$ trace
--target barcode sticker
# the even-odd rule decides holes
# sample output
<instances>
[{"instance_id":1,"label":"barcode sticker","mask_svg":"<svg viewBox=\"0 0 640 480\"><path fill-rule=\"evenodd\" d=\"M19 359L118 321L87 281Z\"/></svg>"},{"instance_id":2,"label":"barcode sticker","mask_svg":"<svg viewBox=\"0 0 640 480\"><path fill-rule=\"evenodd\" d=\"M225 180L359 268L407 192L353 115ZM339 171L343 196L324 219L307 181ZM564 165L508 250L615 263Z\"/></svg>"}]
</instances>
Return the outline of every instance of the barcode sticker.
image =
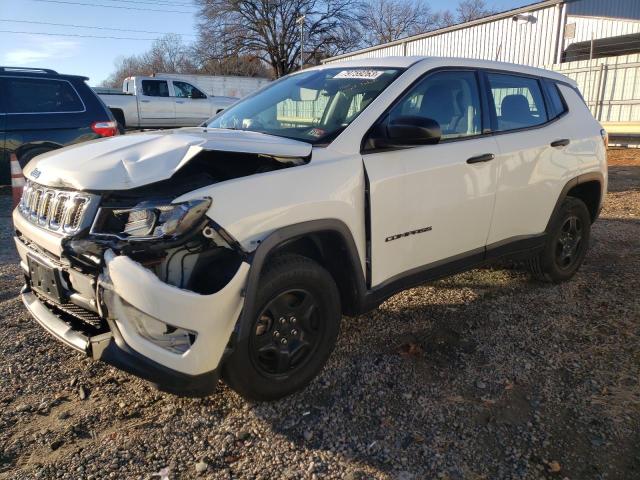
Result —
<instances>
[{"instance_id":1,"label":"barcode sticker","mask_svg":"<svg viewBox=\"0 0 640 480\"><path fill-rule=\"evenodd\" d=\"M359 69L355 70L344 70L340 72L333 77L335 79L376 79L382 75L385 72L381 70L362 70Z\"/></svg>"}]
</instances>

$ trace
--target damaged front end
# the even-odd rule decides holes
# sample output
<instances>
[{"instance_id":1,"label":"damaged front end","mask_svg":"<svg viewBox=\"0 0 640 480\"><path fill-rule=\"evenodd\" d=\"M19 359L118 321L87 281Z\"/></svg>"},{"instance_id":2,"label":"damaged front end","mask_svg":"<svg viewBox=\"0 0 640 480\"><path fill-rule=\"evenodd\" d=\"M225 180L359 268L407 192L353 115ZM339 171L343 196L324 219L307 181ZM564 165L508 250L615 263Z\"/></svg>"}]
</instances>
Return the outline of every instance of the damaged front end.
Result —
<instances>
[{"instance_id":1,"label":"damaged front end","mask_svg":"<svg viewBox=\"0 0 640 480\"><path fill-rule=\"evenodd\" d=\"M310 160L311 145L257 133L199 128L130 136L59 151L43 157L25 169L25 175L42 183L28 180L19 206L14 210L15 239L26 281L22 296L26 307L44 328L69 346L153 382L162 389L189 395L206 395L215 389L221 362L228 349L244 302L243 291L247 280L250 254L223 228L207 216L215 199L195 195L200 191L212 192L214 184L306 164ZM175 201L190 192L190 200Z\"/></svg>"},{"instance_id":2,"label":"damaged front end","mask_svg":"<svg viewBox=\"0 0 640 480\"><path fill-rule=\"evenodd\" d=\"M96 294L101 316L109 321L112 330L121 336L120 341L148 359L190 375L198 375L215 370L223 356L243 304L241 294L249 267L245 253L226 231L205 216L212 200L204 199L173 204L162 200L146 200L130 208L123 208L115 202L107 203L99 210L87 240L71 240L66 245L68 257L85 262L99 258L102 270L97 279Z\"/></svg>"},{"instance_id":3,"label":"damaged front end","mask_svg":"<svg viewBox=\"0 0 640 480\"><path fill-rule=\"evenodd\" d=\"M154 198L117 194L93 194L96 199L100 195L100 206L93 213L94 220L71 234L60 236L58 255L39 246L38 235L43 233L37 214L33 223L24 204L15 211L16 239L26 277L23 299L27 308L43 327L66 344L128 372L154 382L161 389L187 395L207 395L216 389L219 368L243 305L243 291L249 268L247 252L220 226L205 215L212 201L209 197L175 204L159 190ZM31 183L30 188L40 188Z\"/></svg>"}]
</instances>

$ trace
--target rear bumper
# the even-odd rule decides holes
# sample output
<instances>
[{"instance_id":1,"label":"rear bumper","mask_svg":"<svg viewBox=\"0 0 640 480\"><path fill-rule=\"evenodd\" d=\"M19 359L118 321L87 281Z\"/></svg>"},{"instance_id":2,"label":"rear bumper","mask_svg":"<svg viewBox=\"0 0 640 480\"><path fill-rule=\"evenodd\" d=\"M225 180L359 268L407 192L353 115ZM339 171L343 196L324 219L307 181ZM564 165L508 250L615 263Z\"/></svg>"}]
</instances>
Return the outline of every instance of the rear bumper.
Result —
<instances>
[{"instance_id":1,"label":"rear bumper","mask_svg":"<svg viewBox=\"0 0 640 480\"><path fill-rule=\"evenodd\" d=\"M27 285L21 291L23 303L34 318L44 329L64 344L91 357L96 360L100 360L129 373L149 381L156 385L159 390L187 396L204 396L212 394L216 389L219 377L218 369L198 375L189 375L164 366L136 352L127 345L114 322L109 321L110 331L90 337L74 329L50 310L31 290Z\"/></svg>"}]
</instances>

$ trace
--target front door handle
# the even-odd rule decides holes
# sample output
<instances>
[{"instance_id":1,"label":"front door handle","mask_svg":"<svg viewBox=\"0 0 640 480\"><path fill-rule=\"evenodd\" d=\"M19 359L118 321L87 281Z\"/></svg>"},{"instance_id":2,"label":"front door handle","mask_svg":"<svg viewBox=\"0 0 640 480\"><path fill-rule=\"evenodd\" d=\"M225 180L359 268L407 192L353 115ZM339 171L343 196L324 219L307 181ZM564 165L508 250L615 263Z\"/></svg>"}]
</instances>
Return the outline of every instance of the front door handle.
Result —
<instances>
[{"instance_id":1,"label":"front door handle","mask_svg":"<svg viewBox=\"0 0 640 480\"><path fill-rule=\"evenodd\" d=\"M570 144L570 140L568 139L561 139L559 140L554 141L549 145L552 147L564 147L569 145Z\"/></svg>"},{"instance_id":2,"label":"front door handle","mask_svg":"<svg viewBox=\"0 0 640 480\"><path fill-rule=\"evenodd\" d=\"M146 100L142 99L144 100L139 100L143 103L149 103L150 101L151 100Z\"/></svg>"},{"instance_id":3,"label":"front door handle","mask_svg":"<svg viewBox=\"0 0 640 480\"><path fill-rule=\"evenodd\" d=\"M490 153L489 154L485 154L473 157L468 159L466 163L470 164L480 163L492 161L495 157L495 155Z\"/></svg>"},{"instance_id":4,"label":"front door handle","mask_svg":"<svg viewBox=\"0 0 640 480\"><path fill-rule=\"evenodd\" d=\"M179 104L184 104L185 102L186 101L181 101L177 100L176 103Z\"/></svg>"}]
</instances>

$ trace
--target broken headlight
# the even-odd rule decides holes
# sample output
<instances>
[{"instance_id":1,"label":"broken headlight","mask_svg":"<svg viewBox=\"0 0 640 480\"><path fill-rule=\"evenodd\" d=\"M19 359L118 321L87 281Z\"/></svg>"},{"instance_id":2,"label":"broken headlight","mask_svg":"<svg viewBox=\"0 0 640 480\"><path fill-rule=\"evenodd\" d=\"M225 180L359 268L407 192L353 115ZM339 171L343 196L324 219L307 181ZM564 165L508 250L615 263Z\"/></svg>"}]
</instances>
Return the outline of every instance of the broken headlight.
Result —
<instances>
[{"instance_id":1,"label":"broken headlight","mask_svg":"<svg viewBox=\"0 0 640 480\"><path fill-rule=\"evenodd\" d=\"M211 199L206 198L177 203L144 201L131 208L116 208L104 207L99 210L90 234L112 236L125 240L151 240L177 237L187 232L202 219L211 204Z\"/></svg>"}]
</instances>

